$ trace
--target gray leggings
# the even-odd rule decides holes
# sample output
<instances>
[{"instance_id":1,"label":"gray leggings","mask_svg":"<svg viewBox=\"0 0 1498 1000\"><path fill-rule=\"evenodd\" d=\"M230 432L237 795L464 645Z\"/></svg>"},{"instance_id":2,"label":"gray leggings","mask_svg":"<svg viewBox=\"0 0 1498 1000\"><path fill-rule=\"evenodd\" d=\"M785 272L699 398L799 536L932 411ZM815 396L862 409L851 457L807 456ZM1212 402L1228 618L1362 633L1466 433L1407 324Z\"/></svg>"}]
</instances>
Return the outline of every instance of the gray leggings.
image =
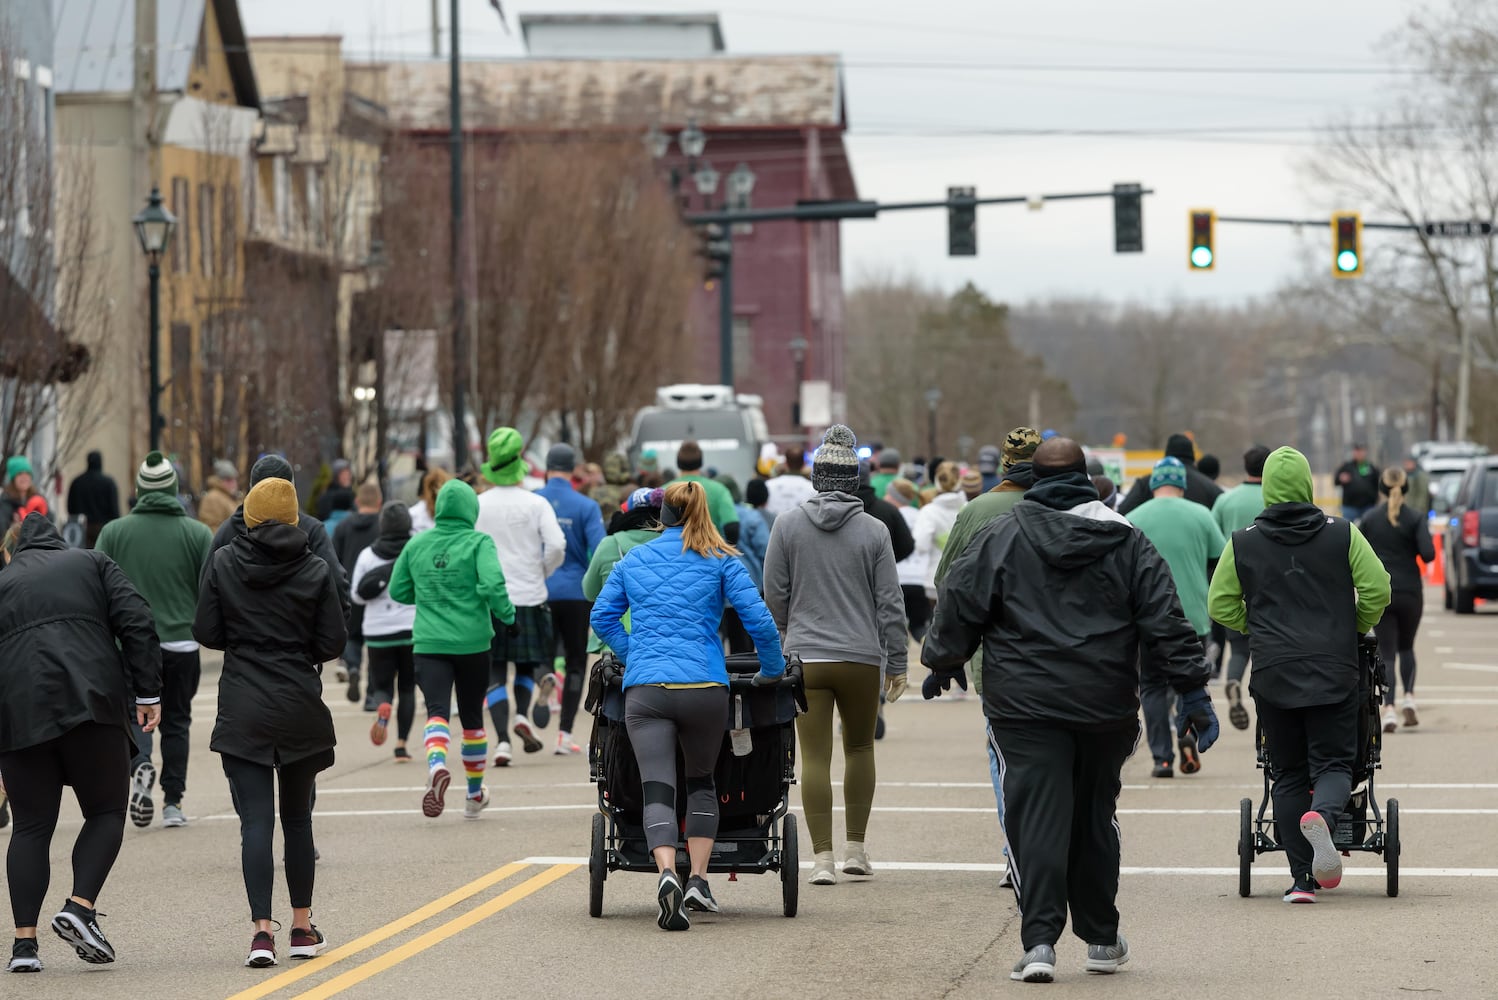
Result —
<instances>
[{"instance_id":1,"label":"gray leggings","mask_svg":"<svg viewBox=\"0 0 1498 1000\"><path fill-rule=\"evenodd\" d=\"M716 837L719 813L713 776L727 724L729 703L727 687L677 688L643 685L626 689L625 723L641 774L645 833L650 850L678 845L676 752L679 744L684 762L687 797L686 838Z\"/></svg>"}]
</instances>

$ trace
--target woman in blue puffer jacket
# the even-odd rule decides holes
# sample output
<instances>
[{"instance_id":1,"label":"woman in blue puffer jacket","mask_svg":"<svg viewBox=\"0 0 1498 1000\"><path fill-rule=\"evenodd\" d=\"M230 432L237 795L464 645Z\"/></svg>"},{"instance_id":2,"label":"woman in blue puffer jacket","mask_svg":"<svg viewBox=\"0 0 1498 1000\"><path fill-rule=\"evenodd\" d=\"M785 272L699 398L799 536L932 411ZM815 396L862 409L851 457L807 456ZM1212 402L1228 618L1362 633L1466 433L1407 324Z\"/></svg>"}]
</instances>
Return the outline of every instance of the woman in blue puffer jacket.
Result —
<instances>
[{"instance_id":1,"label":"woman in blue puffer jacket","mask_svg":"<svg viewBox=\"0 0 1498 1000\"><path fill-rule=\"evenodd\" d=\"M712 524L707 497L701 484L687 480L667 487L660 517L664 530L658 539L635 547L617 564L594 604L590 620L595 633L624 663L625 722L641 773L646 838L660 872L658 925L665 930L687 930L691 924L686 910L719 911L704 877L718 826L718 802L713 776L729 715L728 678L719 630L725 601L735 609L757 648L761 681L780 677L786 669L777 628L741 560ZM685 890L674 873L678 836L676 809L676 750L682 750L687 788L686 838L692 869ZM632 631L626 632L620 619L629 611Z\"/></svg>"}]
</instances>

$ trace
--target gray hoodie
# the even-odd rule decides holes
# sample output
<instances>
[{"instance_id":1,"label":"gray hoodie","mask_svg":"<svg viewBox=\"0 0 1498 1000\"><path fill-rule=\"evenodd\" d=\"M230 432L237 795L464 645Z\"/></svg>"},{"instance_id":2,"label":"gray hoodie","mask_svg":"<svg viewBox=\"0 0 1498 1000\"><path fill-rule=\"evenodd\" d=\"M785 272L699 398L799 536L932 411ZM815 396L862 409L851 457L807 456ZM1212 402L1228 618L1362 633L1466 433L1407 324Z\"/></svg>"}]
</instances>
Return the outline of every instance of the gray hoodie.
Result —
<instances>
[{"instance_id":1,"label":"gray hoodie","mask_svg":"<svg viewBox=\"0 0 1498 1000\"><path fill-rule=\"evenodd\" d=\"M888 674L899 675L907 671L906 618L890 536L886 525L864 511L862 501L849 493L823 492L776 518L764 563L764 598L783 637L784 650L805 660L849 661L883 667Z\"/></svg>"}]
</instances>

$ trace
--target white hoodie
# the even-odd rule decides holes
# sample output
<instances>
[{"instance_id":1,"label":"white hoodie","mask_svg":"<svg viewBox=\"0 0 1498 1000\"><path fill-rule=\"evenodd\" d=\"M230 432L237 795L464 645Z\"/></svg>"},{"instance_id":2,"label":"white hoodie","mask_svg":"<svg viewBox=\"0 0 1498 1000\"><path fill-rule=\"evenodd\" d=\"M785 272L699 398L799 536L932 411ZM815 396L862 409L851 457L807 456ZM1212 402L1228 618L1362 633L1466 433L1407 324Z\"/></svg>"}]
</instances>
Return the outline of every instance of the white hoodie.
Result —
<instances>
[{"instance_id":1,"label":"white hoodie","mask_svg":"<svg viewBox=\"0 0 1498 1000\"><path fill-rule=\"evenodd\" d=\"M915 556L924 556L926 560L923 582L929 593L934 594L936 588L935 575L949 535L959 512L966 502L966 495L959 490L939 494L929 503L919 509L914 533L915 539Z\"/></svg>"}]
</instances>

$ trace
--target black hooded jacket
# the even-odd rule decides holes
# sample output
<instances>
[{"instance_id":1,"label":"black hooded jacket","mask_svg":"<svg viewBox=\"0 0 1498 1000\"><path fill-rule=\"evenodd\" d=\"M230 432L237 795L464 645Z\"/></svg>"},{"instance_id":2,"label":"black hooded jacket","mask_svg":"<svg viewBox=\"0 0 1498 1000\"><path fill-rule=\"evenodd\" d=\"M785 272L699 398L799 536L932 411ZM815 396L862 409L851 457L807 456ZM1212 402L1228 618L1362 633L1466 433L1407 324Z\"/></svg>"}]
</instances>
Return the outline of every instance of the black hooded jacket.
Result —
<instances>
[{"instance_id":1,"label":"black hooded jacket","mask_svg":"<svg viewBox=\"0 0 1498 1000\"><path fill-rule=\"evenodd\" d=\"M1211 509L1219 495L1224 494L1222 488L1196 468L1194 443L1186 435L1176 434L1169 437L1165 452L1165 456L1178 458L1186 466L1187 480L1185 498ZM1153 497L1148 475L1135 478L1129 491L1117 509L1120 514L1126 514Z\"/></svg>"},{"instance_id":2,"label":"black hooded jacket","mask_svg":"<svg viewBox=\"0 0 1498 1000\"><path fill-rule=\"evenodd\" d=\"M908 525L895 506L887 501L877 497L871 485L865 483L861 485L854 495L862 501L865 511L882 522L889 531L896 563L903 560L915 550L915 541Z\"/></svg>"},{"instance_id":3,"label":"black hooded jacket","mask_svg":"<svg viewBox=\"0 0 1498 1000\"><path fill-rule=\"evenodd\" d=\"M360 553L374 542L379 535L380 512L364 513L356 511L339 522L334 528L332 543L343 569L343 577L347 581L352 579L353 569ZM363 606L351 605L348 609L348 621L351 638L362 641Z\"/></svg>"},{"instance_id":4,"label":"black hooded jacket","mask_svg":"<svg viewBox=\"0 0 1498 1000\"><path fill-rule=\"evenodd\" d=\"M302 512L297 526L306 536L310 550L325 562L333 572L335 582L343 609L346 613L351 607L349 596L348 577L325 527L318 519ZM215 533L209 556L210 564L215 552L247 533L241 504L230 518L219 527Z\"/></svg>"},{"instance_id":5,"label":"black hooded jacket","mask_svg":"<svg viewBox=\"0 0 1498 1000\"><path fill-rule=\"evenodd\" d=\"M11 752L44 743L88 722L120 727L122 738L129 739L129 713L138 699L156 700L162 691L160 649L150 608L112 559L93 550L69 549L52 523L37 513L24 520L12 563L0 577L0 752Z\"/></svg>"},{"instance_id":6,"label":"black hooded jacket","mask_svg":"<svg viewBox=\"0 0 1498 1000\"><path fill-rule=\"evenodd\" d=\"M1201 644L1181 608L1167 564L1141 532L1105 510L1094 494L1092 501L1061 511L1028 499L1018 502L1011 515L991 520L955 560L941 584L934 621L926 638L921 662L935 670L959 670L982 644L984 710L987 718L1009 724L1042 723L1078 728L1134 724L1139 707L1139 658L1141 644L1147 643L1176 690L1185 693L1203 687L1209 675Z\"/></svg>"},{"instance_id":7,"label":"black hooded jacket","mask_svg":"<svg viewBox=\"0 0 1498 1000\"><path fill-rule=\"evenodd\" d=\"M336 742L330 713L323 702L320 665L342 653L347 637L334 570L310 551L305 533L299 527L271 522L239 536L212 555L202 582L192 635L202 646L225 651L211 750L268 766L304 759L331 749Z\"/></svg>"},{"instance_id":8,"label":"black hooded jacket","mask_svg":"<svg viewBox=\"0 0 1498 1000\"><path fill-rule=\"evenodd\" d=\"M88 453L88 469L74 479L68 488L67 507L70 516L82 515L86 518L94 539L105 523L118 518L120 514L118 491L115 480L102 471L102 453L96 451Z\"/></svg>"}]
</instances>

